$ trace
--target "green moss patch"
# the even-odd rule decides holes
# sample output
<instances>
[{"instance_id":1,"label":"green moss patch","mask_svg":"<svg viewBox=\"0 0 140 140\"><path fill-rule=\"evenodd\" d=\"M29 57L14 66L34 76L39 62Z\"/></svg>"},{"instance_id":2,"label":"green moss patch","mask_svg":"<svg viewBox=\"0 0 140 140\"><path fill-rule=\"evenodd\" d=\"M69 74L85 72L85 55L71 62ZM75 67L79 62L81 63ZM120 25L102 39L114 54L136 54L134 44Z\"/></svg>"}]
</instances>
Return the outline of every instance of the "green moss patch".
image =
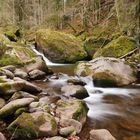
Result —
<instances>
[{"instance_id":1,"label":"green moss patch","mask_svg":"<svg viewBox=\"0 0 140 140\"><path fill-rule=\"evenodd\" d=\"M127 37L129 36L120 36L120 37L112 41L103 48L99 49L94 55L94 58L101 56L110 57L115 57L117 58L122 56L136 48L136 43L133 38Z\"/></svg>"},{"instance_id":2,"label":"green moss patch","mask_svg":"<svg viewBox=\"0 0 140 140\"><path fill-rule=\"evenodd\" d=\"M36 37L37 46L38 50L43 51L46 56L51 60L54 62L70 62L72 63L77 61L80 60L84 59L87 55L82 45L82 41L74 36L69 34L67 34L60 32L48 30L39 30L37 33L37 39Z\"/></svg>"}]
</instances>

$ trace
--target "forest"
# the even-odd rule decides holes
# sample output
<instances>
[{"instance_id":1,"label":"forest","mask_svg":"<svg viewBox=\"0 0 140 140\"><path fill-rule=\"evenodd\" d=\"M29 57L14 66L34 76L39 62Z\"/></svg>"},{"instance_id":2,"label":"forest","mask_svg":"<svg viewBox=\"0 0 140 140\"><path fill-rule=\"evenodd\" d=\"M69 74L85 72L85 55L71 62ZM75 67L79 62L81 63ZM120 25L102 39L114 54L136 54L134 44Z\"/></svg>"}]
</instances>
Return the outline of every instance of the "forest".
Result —
<instances>
[{"instance_id":1,"label":"forest","mask_svg":"<svg viewBox=\"0 0 140 140\"><path fill-rule=\"evenodd\" d=\"M0 140L140 140L140 0L0 0Z\"/></svg>"}]
</instances>

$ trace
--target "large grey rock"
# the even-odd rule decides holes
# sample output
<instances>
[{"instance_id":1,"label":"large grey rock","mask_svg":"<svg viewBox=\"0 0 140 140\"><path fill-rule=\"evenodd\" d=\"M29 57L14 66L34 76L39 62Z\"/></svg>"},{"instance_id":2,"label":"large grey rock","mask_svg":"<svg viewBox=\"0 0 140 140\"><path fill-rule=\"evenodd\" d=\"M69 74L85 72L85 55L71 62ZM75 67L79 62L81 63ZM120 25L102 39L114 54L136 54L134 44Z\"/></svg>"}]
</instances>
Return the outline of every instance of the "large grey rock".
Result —
<instances>
[{"instance_id":1,"label":"large grey rock","mask_svg":"<svg viewBox=\"0 0 140 140\"><path fill-rule=\"evenodd\" d=\"M14 74L10 71L6 69L2 68L0 68L0 75L3 76L7 76L7 78L13 79L14 78Z\"/></svg>"},{"instance_id":2,"label":"large grey rock","mask_svg":"<svg viewBox=\"0 0 140 140\"><path fill-rule=\"evenodd\" d=\"M19 92L15 92L9 100L10 101L11 101L22 98L34 98L34 100L38 100L38 97L23 91L17 91Z\"/></svg>"},{"instance_id":3,"label":"large grey rock","mask_svg":"<svg viewBox=\"0 0 140 140\"><path fill-rule=\"evenodd\" d=\"M42 57L38 56L39 57L34 58L34 63L31 63L25 66L25 69L27 73L31 72L33 70L37 69L45 72L48 73L48 71L49 71L47 66L45 62Z\"/></svg>"},{"instance_id":4,"label":"large grey rock","mask_svg":"<svg viewBox=\"0 0 140 140\"><path fill-rule=\"evenodd\" d=\"M70 99L66 100L59 100L56 105L57 106L56 109L56 114L59 118L60 116L60 119L74 119L78 121L82 124L83 124L87 121L86 120L88 109L84 101L76 99Z\"/></svg>"},{"instance_id":5,"label":"large grey rock","mask_svg":"<svg viewBox=\"0 0 140 140\"><path fill-rule=\"evenodd\" d=\"M14 75L17 77L21 77L19 78L27 80L28 78L28 74L24 71L20 69L16 69L14 73Z\"/></svg>"},{"instance_id":6,"label":"large grey rock","mask_svg":"<svg viewBox=\"0 0 140 140\"><path fill-rule=\"evenodd\" d=\"M24 86L25 88L25 82L23 81L15 81L9 80L9 81L2 83L0 83L0 94L5 94L3 95L9 94L7 95L12 94L15 92L19 91L23 89Z\"/></svg>"},{"instance_id":7,"label":"large grey rock","mask_svg":"<svg viewBox=\"0 0 140 140\"><path fill-rule=\"evenodd\" d=\"M109 57L101 57L94 59L88 62L82 62L78 64L76 69L75 72L77 75L82 76L89 76L93 77L94 83L95 85L100 86L121 86L130 84L136 81L136 77L135 73L136 73L135 69L131 68L130 66L120 59L113 58Z\"/></svg>"},{"instance_id":8,"label":"large grey rock","mask_svg":"<svg viewBox=\"0 0 140 140\"><path fill-rule=\"evenodd\" d=\"M36 35L36 37L37 49L45 54L48 58L50 60L53 62L64 63L73 63L83 59L88 56L84 49L82 45L83 45L81 41L82 40L80 40L72 35L70 35L63 33L55 31L47 30L42 29L44 30L39 30Z\"/></svg>"},{"instance_id":9,"label":"large grey rock","mask_svg":"<svg viewBox=\"0 0 140 140\"><path fill-rule=\"evenodd\" d=\"M14 72L16 68L16 67L12 65L8 65L1 68L11 71L13 74Z\"/></svg>"},{"instance_id":10,"label":"large grey rock","mask_svg":"<svg viewBox=\"0 0 140 140\"><path fill-rule=\"evenodd\" d=\"M8 130L12 133L15 132L15 137L20 138L28 139L29 138L31 139L40 137L44 137L53 136L57 135L57 125L55 120L54 117L47 113L41 112L36 112L34 113L23 113L13 122L8 126ZM16 128L16 132L15 130Z\"/></svg>"},{"instance_id":11,"label":"large grey rock","mask_svg":"<svg viewBox=\"0 0 140 140\"><path fill-rule=\"evenodd\" d=\"M18 109L22 107L28 106L30 103L34 101L34 99L32 98L24 98L22 99L18 99L10 102L0 109L0 118L3 118L8 116L12 114Z\"/></svg>"},{"instance_id":12,"label":"large grey rock","mask_svg":"<svg viewBox=\"0 0 140 140\"><path fill-rule=\"evenodd\" d=\"M64 94L65 96L69 96L78 98L79 99L83 99L89 96L87 91L84 87L80 85L75 85L70 84L63 86L61 89L61 90Z\"/></svg>"},{"instance_id":13,"label":"large grey rock","mask_svg":"<svg viewBox=\"0 0 140 140\"><path fill-rule=\"evenodd\" d=\"M41 88L40 88L33 84L29 82L18 77L15 77L14 80L16 81L20 81L25 83L22 89L24 91L35 94L36 93L40 93L42 91Z\"/></svg>"},{"instance_id":14,"label":"large grey rock","mask_svg":"<svg viewBox=\"0 0 140 140\"><path fill-rule=\"evenodd\" d=\"M30 79L37 80L41 80L39 79L45 78L46 73L40 70L34 69L36 70L31 70L33 71L29 72L29 75Z\"/></svg>"},{"instance_id":15,"label":"large grey rock","mask_svg":"<svg viewBox=\"0 0 140 140\"><path fill-rule=\"evenodd\" d=\"M101 129L97 130L91 130L90 133L90 140L116 140L111 134L108 130L104 129Z\"/></svg>"}]
</instances>

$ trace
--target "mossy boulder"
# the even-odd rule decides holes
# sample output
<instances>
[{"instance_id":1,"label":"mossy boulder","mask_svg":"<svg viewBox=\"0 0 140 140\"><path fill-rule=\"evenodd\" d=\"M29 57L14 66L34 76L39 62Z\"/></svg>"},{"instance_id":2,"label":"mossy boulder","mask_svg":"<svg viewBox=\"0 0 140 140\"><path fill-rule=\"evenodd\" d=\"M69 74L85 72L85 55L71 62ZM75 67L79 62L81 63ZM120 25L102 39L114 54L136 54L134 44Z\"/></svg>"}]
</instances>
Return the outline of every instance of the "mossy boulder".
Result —
<instances>
[{"instance_id":1,"label":"mossy boulder","mask_svg":"<svg viewBox=\"0 0 140 140\"><path fill-rule=\"evenodd\" d=\"M69 97L71 97L69 96L74 97L78 99L83 99L89 96L87 91L84 87L80 85L75 85L70 84L63 86L61 89L62 93L66 96Z\"/></svg>"},{"instance_id":2,"label":"mossy boulder","mask_svg":"<svg viewBox=\"0 0 140 140\"><path fill-rule=\"evenodd\" d=\"M38 50L43 52L47 58L53 62L64 63L73 63L79 60L81 60L88 56L84 49L82 45L82 41L81 41L74 36L69 34L67 34L60 32L48 30L39 30L36 34L36 38L37 48Z\"/></svg>"},{"instance_id":3,"label":"mossy boulder","mask_svg":"<svg viewBox=\"0 0 140 140\"><path fill-rule=\"evenodd\" d=\"M10 95L17 91L18 91L22 90L25 86L25 82L23 81L19 81L7 80L7 81L0 83L0 95Z\"/></svg>"},{"instance_id":4,"label":"mossy boulder","mask_svg":"<svg viewBox=\"0 0 140 140\"><path fill-rule=\"evenodd\" d=\"M61 119L66 118L70 119L74 119L82 123L83 125L86 121L86 120L88 109L84 101L76 99L69 99L67 100L59 100L56 105L57 105L56 112L56 113Z\"/></svg>"},{"instance_id":5,"label":"mossy boulder","mask_svg":"<svg viewBox=\"0 0 140 140\"><path fill-rule=\"evenodd\" d=\"M137 45L134 39L130 37L126 36L120 36L119 38L115 39L105 46L105 47L100 49L95 53L93 57L95 58L98 57L102 56L107 57L114 57L118 58L124 55L133 50L137 47Z\"/></svg>"},{"instance_id":6,"label":"mossy boulder","mask_svg":"<svg viewBox=\"0 0 140 140\"><path fill-rule=\"evenodd\" d=\"M8 126L8 130L13 134L14 132L14 137L17 138L31 139L40 137L44 137L53 136L57 135L57 125L55 120L54 117L47 113L41 112L36 112L34 113L23 113L13 122Z\"/></svg>"},{"instance_id":7,"label":"mossy boulder","mask_svg":"<svg viewBox=\"0 0 140 140\"><path fill-rule=\"evenodd\" d=\"M6 76L8 78L13 79L14 78L14 74L10 71L3 68L0 68L0 76Z\"/></svg>"},{"instance_id":8,"label":"mossy boulder","mask_svg":"<svg viewBox=\"0 0 140 140\"><path fill-rule=\"evenodd\" d=\"M84 47L87 53L89 58L92 58L94 54L98 49L102 48L111 41L110 40L110 39L104 37L98 38L94 37L90 37L86 39L84 43Z\"/></svg>"},{"instance_id":9,"label":"mossy boulder","mask_svg":"<svg viewBox=\"0 0 140 140\"><path fill-rule=\"evenodd\" d=\"M24 98L22 99L18 99L10 102L0 109L0 118L4 118L8 116L13 114L13 112L14 114L16 110L22 107L28 106L30 103L34 101L34 99L32 98Z\"/></svg>"},{"instance_id":10,"label":"mossy boulder","mask_svg":"<svg viewBox=\"0 0 140 140\"><path fill-rule=\"evenodd\" d=\"M5 49L4 53L0 56L0 66L13 65L20 66L24 66L25 64L30 62L32 58L36 57L36 55L32 50L25 46L24 45L10 42L10 43L5 44L3 47Z\"/></svg>"},{"instance_id":11,"label":"mossy boulder","mask_svg":"<svg viewBox=\"0 0 140 140\"><path fill-rule=\"evenodd\" d=\"M2 52L2 54L0 56L0 66L14 65L15 66L19 67L23 67L26 69L24 70L28 72L34 69L38 69L43 71L48 72L48 68L45 62L42 57L36 55L36 53L30 48L25 45L19 43L15 43L12 42L8 43L6 45L2 45L2 49L0 46L0 52Z\"/></svg>"},{"instance_id":12,"label":"mossy boulder","mask_svg":"<svg viewBox=\"0 0 140 140\"><path fill-rule=\"evenodd\" d=\"M88 62L80 62L77 66L75 72L77 75L82 76L89 76L93 77L94 84L97 86L121 86L130 84L136 81L136 70L131 67L127 64L125 64L125 62L120 59L113 58L109 57L100 57L95 59L94 59Z\"/></svg>"}]
</instances>

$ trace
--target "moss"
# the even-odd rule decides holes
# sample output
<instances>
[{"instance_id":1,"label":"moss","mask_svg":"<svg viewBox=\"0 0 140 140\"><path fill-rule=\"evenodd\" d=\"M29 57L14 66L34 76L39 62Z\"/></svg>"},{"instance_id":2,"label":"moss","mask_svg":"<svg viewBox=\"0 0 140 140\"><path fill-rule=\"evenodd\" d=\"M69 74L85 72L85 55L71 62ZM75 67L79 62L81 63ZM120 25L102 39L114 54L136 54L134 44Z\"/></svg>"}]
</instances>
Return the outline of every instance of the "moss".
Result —
<instances>
[{"instance_id":1,"label":"moss","mask_svg":"<svg viewBox=\"0 0 140 140\"><path fill-rule=\"evenodd\" d=\"M76 101L79 103L79 107L77 109L75 113L74 113L72 118L76 120L80 121L81 117L86 115L88 111L88 108L84 101L78 100Z\"/></svg>"},{"instance_id":2,"label":"moss","mask_svg":"<svg viewBox=\"0 0 140 140\"><path fill-rule=\"evenodd\" d=\"M15 113L14 113L16 117L20 115L24 112L27 112L28 109L26 108L19 108L18 111L17 109Z\"/></svg>"},{"instance_id":3,"label":"moss","mask_svg":"<svg viewBox=\"0 0 140 140\"><path fill-rule=\"evenodd\" d=\"M2 48L0 45L0 53L2 53L2 55L0 55L0 66L10 65L23 66L26 64L29 64L34 62L33 58L37 57L36 56L36 54L29 48L23 44L19 43L14 43L12 42L5 44L10 47L6 47L6 46Z\"/></svg>"},{"instance_id":4,"label":"moss","mask_svg":"<svg viewBox=\"0 0 140 140\"><path fill-rule=\"evenodd\" d=\"M67 102L62 101L64 100L60 100L57 102L57 106L62 107L66 107L67 106Z\"/></svg>"},{"instance_id":5,"label":"moss","mask_svg":"<svg viewBox=\"0 0 140 140\"><path fill-rule=\"evenodd\" d=\"M38 135L37 130L38 132L38 129L36 125L35 125L33 120L34 120L32 116L30 114L26 113L22 113L22 115L21 115L11 124L10 125L8 128L9 131L17 137L24 138L22 137L27 138L36 138Z\"/></svg>"},{"instance_id":6,"label":"moss","mask_svg":"<svg viewBox=\"0 0 140 140\"><path fill-rule=\"evenodd\" d=\"M37 33L37 40L36 38L38 49L44 51L45 55L51 60L55 62L75 62L82 59L86 57L87 55L82 45L82 41L81 40L76 38L75 36L67 34L61 32L46 30L39 30Z\"/></svg>"},{"instance_id":7,"label":"moss","mask_svg":"<svg viewBox=\"0 0 140 140\"><path fill-rule=\"evenodd\" d=\"M19 28L19 27L12 25L8 25L10 26L5 26L4 28L4 25L1 29L0 27L0 32L6 35L9 39L9 40L13 41L17 41L18 39L18 38L15 33L16 33L16 32Z\"/></svg>"},{"instance_id":8,"label":"moss","mask_svg":"<svg viewBox=\"0 0 140 140\"><path fill-rule=\"evenodd\" d=\"M50 113L50 108L48 104L44 105L43 108L44 112Z\"/></svg>"},{"instance_id":9,"label":"moss","mask_svg":"<svg viewBox=\"0 0 140 140\"><path fill-rule=\"evenodd\" d=\"M134 39L126 36L120 36L120 37L112 41L103 48L99 49L94 55L94 58L101 56L110 57L115 57L117 58L122 56L136 48L136 42L133 40Z\"/></svg>"},{"instance_id":10,"label":"moss","mask_svg":"<svg viewBox=\"0 0 140 140\"><path fill-rule=\"evenodd\" d=\"M54 118L52 118L51 121L52 130L54 130L55 131L57 127L57 124Z\"/></svg>"},{"instance_id":11,"label":"moss","mask_svg":"<svg viewBox=\"0 0 140 140\"><path fill-rule=\"evenodd\" d=\"M5 83L6 81L2 78L0 78L0 83Z\"/></svg>"},{"instance_id":12,"label":"moss","mask_svg":"<svg viewBox=\"0 0 140 140\"><path fill-rule=\"evenodd\" d=\"M93 37L89 37L89 39L88 37L84 43L84 47L90 58L92 58L94 54L98 49L103 47L111 41L107 38L103 37L99 38Z\"/></svg>"},{"instance_id":13,"label":"moss","mask_svg":"<svg viewBox=\"0 0 140 140\"><path fill-rule=\"evenodd\" d=\"M13 65L19 66L23 66L24 63L20 60L17 58L19 57L8 55L8 54L1 57L0 58L0 66Z\"/></svg>"},{"instance_id":14,"label":"moss","mask_svg":"<svg viewBox=\"0 0 140 140\"><path fill-rule=\"evenodd\" d=\"M7 82L3 82L5 83L0 83L0 93L2 94L9 90L10 88L11 90L11 85Z\"/></svg>"}]
</instances>

